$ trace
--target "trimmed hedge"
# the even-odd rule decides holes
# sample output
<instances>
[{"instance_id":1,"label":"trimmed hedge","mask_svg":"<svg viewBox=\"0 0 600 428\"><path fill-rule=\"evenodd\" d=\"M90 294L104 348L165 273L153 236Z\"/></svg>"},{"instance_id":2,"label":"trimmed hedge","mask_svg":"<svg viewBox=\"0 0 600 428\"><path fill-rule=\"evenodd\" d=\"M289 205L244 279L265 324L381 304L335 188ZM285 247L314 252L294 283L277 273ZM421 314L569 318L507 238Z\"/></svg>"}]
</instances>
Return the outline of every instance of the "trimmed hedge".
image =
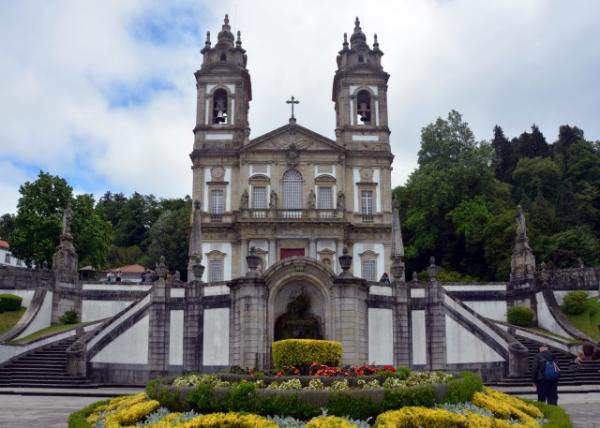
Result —
<instances>
[{"instance_id":1,"label":"trimmed hedge","mask_svg":"<svg viewBox=\"0 0 600 428\"><path fill-rule=\"evenodd\" d=\"M534 325L534 321L535 313L531 308L524 306L514 306L507 310L507 319L509 323L517 326L526 327L530 327Z\"/></svg>"},{"instance_id":2,"label":"trimmed hedge","mask_svg":"<svg viewBox=\"0 0 600 428\"><path fill-rule=\"evenodd\" d=\"M314 362L335 367L341 365L342 353L342 346L340 342L323 340L303 339L288 339L279 341L272 342L272 357L274 366L278 369L286 367L296 367L302 370L306 370Z\"/></svg>"},{"instance_id":3,"label":"trimmed hedge","mask_svg":"<svg viewBox=\"0 0 600 428\"><path fill-rule=\"evenodd\" d=\"M11 294L0 294L0 313L5 312L15 311L20 309L22 302L22 298L19 296Z\"/></svg>"},{"instance_id":4,"label":"trimmed hedge","mask_svg":"<svg viewBox=\"0 0 600 428\"><path fill-rule=\"evenodd\" d=\"M563 303L561 306L561 310L566 313L572 315L577 315L583 313L585 310L585 303L588 298L588 291L580 290L568 292L563 299Z\"/></svg>"},{"instance_id":5,"label":"trimmed hedge","mask_svg":"<svg viewBox=\"0 0 600 428\"><path fill-rule=\"evenodd\" d=\"M483 390L480 376L467 372L445 384L430 384L411 387L391 388L353 389L342 391L314 390L271 390L259 388L253 383L241 382L229 388L214 387L210 384L201 384L195 388L187 387L176 387L164 384L157 380L150 381L147 385L147 395L172 411L182 411L193 410L203 413L237 411L254 413L265 416L270 415L289 416L299 419L307 420L321 414L323 408L331 415L364 420L375 417L380 413L405 406L433 406L439 403L457 403L470 401L475 393Z\"/></svg>"}]
</instances>

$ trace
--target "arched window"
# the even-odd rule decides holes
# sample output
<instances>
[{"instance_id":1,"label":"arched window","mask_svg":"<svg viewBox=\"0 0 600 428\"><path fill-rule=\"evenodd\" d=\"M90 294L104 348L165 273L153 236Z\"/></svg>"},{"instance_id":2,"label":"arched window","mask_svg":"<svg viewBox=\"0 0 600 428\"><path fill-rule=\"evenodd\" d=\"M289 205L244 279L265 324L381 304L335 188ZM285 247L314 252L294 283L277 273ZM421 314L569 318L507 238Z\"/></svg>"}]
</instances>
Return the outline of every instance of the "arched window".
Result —
<instances>
[{"instance_id":1,"label":"arched window","mask_svg":"<svg viewBox=\"0 0 600 428\"><path fill-rule=\"evenodd\" d=\"M228 104L227 93L224 89L217 89L213 95L213 123L218 124L223 124L227 123L227 108Z\"/></svg>"},{"instance_id":2,"label":"arched window","mask_svg":"<svg viewBox=\"0 0 600 428\"><path fill-rule=\"evenodd\" d=\"M371 97L370 93L366 90L360 90L357 95L357 111L358 117L357 123L360 124L371 125Z\"/></svg>"},{"instance_id":3,"label":"arched window","mask_svg":"<svg viewBox=\"0 0 600 428\"><path fill-rule=\"evenodd\" d=\"M294 169L288 169L283 176L282 183L283 205L283 209L303 209L303 202L302 191L303 183L302 176L298 170Z\"/></svg>"}]
</instances>

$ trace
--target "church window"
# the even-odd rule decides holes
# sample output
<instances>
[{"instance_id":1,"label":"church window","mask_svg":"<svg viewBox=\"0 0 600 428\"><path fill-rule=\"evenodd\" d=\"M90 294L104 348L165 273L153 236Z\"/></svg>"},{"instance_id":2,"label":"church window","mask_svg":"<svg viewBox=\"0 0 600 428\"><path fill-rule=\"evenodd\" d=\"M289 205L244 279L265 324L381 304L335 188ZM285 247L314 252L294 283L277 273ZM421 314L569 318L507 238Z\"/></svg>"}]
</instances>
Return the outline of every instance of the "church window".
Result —
<instances>
[{"instance_id":1,"label":"church window","mask_svg":"<svg viewBox=\"0 0 600 428\"><path fill-rule=\"evenodd\" d=\"M227 124L227 111L228 101L227 92L223 89L218 89L214 92L213 99L213 123L218 124Z\"/></svg>"},{"instance_id":2,"label":"church window","mask_svg":"<svg viewBox=\"0 0 600 428\"><path fill-rule=\"evenodd\" d=\"M215 257L210 259L209 258L208 267L208 282L210 283L219 282L224 280L224 259L221 257Z\"/></svg>"},{"instance_id":3,"label":"church window","mask_svg":"<svg viewBox=\"0 0 600 428\"><path fill-rule=\"evenodd\" d=\"M357 95L357 104L358 124L371 125L371 97L370 93L366 90L360 90Z\"/></svg>"},{"instance_id":4,"label":"church window","mask_svg":"<svg viewBox=\"0 0 600 428\"><path fill-rule=\"evenodd\" d=\"M253 208L258 209L268 209L267 200L267 188L264 186L253 186L252 200Z\"/></svg>"},{"instance_id":5,"label":"church window","mask_svg":"<svg viewBox=\"0 0 600 428\"><path fill-rule=\"evenodd\" d=\"M326 186L320 186L318 189L318 209L333 209L333 196L332 187Z\"/></svg>"},{"instance_id":6,"label":"church window","mask_svg":"<svg viewBox=\"0 0 600 428\"><path fill-rule=\"evenodd\" d=\"M361 193L361 213L364 215L372 215L374 210L373 209L373 191L371 190L362 190Z\"/></svg>"},{"instance_id":7,"label":"church window","mask_svg":"<svg viewBox=\"0 0 600 428\"><path fill-rule=\"evenodd\" d=\"M363 259L361 268L362 272L362 277L367 280L370 281L376 281L377 277L376 260L372 259Z\"/></svg>"},{"instance_id":8,"label":"church window","mask_svg":"<svg viewBox=\"0 0 600 428\"><path fill-rule=\"evenodd\" d=\"M220 61L225 62L227 59L227 57L225 53L223 53L225 52L221 53L220 57Z\"/></svg>"},{"instance_id":9,"label":"church window","mask_svg":"<svg viewBox=\"0 0 600 428\"><path fill-rule=\"evenodd\" d=\"M210 196L210 214L223 214L225 210L224 197L224 189L212 189Z\"/></svg>"},{"instance_id":10,"label":"church window","mask_svg":"<svg viewBox=\"0 0 600 428\"><path fill-rule=\"evenodd\" d=\"M359 55L358 58L358 62L360 63L364 63L364 57L363 55Z\"/></svg>"},{"instance_id":11,"label":"church window","mask_svg":"<svg viewBox=\"0 0 600 428\"><path fill-rule=\"evenodd\" d=\"M301 173L295 169L290 169L283 174L282 184L283 206L284 209L303 209L303 196L302 198L303 181Z\"/></svg>"}]
</instances>

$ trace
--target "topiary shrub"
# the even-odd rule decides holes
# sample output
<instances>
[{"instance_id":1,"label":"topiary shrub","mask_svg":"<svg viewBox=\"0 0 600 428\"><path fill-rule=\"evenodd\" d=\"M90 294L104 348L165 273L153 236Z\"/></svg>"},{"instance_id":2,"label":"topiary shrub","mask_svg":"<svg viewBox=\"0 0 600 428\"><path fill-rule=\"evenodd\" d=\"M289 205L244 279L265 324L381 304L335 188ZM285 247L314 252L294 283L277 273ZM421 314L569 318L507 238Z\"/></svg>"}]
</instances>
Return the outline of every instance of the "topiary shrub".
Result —
<instances>
[{"instance_id":1,"label":"topiary shrub","mask_svg":"<svg viewBox=\"0 0 600 428\"><path fill-rule=\"evenodd\" d=\"M16 295L10 294L0 294L0 313L5 312L16 311L21 308L22 298Z\"/></svg>"},{"instance_id":2,"label":"topiary shrub","mask_svg":"<svg viewBox=\"0 0 600 428\"><path fill-rule=\"evenodd\" d=\"M572 315L577 315L583 313L585 310L585 303L588 298L588 292L581 290L573 291L566 294L563 299L563 303L561 306L561 310L566 313Z\"/></svg>"},{"instance_id":3,"label":"topiary shrub","mask_svg":"<svg viewBox=\"0 0 600 428\"><path fill-rule=\"evenodd\" d=\"M530 327L534 325L534 321L535 313L531 308L524 306L514 306L507 310L507 318L509 323L518 326L526 327Z\"/></svg>"},{"instance_id":4,"label":"topiary shrub","mask_svg":"<svg viewBox=\"0 0 600 428\"><path fill-rule=\"evenodd\" d=\"M78 322L79 316L78 312L74 310L66 310L63 315L59 317L59 321L63 324L74 324Z\"/></svg>"},{"instance_id":5,"label":"topiary shrub","mask_svg":"<svg viewBox=\"0 0 600 428\"><path fill-rule=\"evenodd\" d=\"M340 342L323 340L301 339L286 339L288 340L277 341L272 343L272 357L274 366L278 369L286 367L296 367L304 371L314 362L336 367L341 364L342 352L342 346Z\"/></svg>"}]
</instances>

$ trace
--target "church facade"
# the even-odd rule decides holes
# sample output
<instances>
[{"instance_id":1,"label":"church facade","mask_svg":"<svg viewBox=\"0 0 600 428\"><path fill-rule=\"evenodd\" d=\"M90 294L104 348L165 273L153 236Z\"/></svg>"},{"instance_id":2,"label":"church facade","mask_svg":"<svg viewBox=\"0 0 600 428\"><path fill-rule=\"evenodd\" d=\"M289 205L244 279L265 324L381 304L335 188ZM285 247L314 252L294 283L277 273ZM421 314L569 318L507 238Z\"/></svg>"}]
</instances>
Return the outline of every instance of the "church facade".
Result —
<instances>
[{"instance_id":1,"label":"church facade","mask_svg":"<svg viewBox=\"0 0 600 428\"><path fill-rule=\"evenodd\" d=\"M249 139L248 113L252 96L250 75L246 66L247 56L238 33L236 41L226 18L215 45L211 45L209 33L204 50L202 67L195 73L197 84L197 109L194 144L191 156L193 167L193 199L199 201L202 213L202 244L190 250L191 261L200 255L207 268L202 280L209 283L231 280L246 274L246 257L252 247L260 258L259 271L264 272L289 257L307 257L318 262L335 274L341 273L338 258L345 246L353 257L352 274L376 282L390 267L392 206L391 195L391 165L393 158L390 148L387 107L387 74L380 63L383 55L376 40L370 48L357 18L349 44L345 35L343 46L337 57L338 68L333 81L332 100L336 112L335 141L298 124L293 116L287 124L253 139Z\"/></svg>"}]
</instances>

